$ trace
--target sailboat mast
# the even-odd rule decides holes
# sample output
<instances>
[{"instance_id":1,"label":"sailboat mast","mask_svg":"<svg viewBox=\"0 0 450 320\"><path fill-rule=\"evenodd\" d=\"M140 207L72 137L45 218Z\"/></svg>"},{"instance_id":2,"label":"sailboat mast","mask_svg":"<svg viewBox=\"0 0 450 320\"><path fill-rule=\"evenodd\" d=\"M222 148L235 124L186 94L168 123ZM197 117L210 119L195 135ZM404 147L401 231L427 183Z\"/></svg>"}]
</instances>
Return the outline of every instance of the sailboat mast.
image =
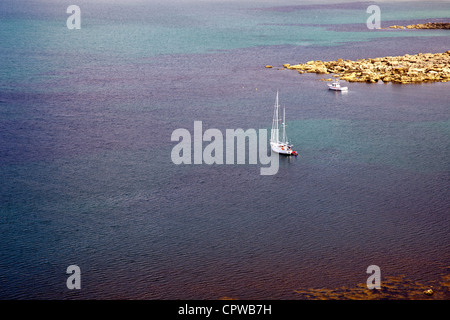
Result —
<instances>
[{"instance_id":1,"label":"sailboat mast","mask_svg":"<svg viewBox=\"0 0 450 320\"><path fill-rule=\"evenodd\" d=\"M285 108L283 108L283 120L282 127L283 125L282 141L284 143L286 143L286 137L285 122Z\"/></svg>"},{"instance_id":2,"label":"sailboat mast","mask_svg":"<svg viewBox=\"0 0 450 320\"><path fill-rule=\"evenodd\" d=\"M279 137L279 128L278 123L279 119L278 108L279 110L278 99L278 90L277 92L276 101L274 113L272 128L271 134L271 138L272 142L278 143Z\"/></svg>"}]
</instances>

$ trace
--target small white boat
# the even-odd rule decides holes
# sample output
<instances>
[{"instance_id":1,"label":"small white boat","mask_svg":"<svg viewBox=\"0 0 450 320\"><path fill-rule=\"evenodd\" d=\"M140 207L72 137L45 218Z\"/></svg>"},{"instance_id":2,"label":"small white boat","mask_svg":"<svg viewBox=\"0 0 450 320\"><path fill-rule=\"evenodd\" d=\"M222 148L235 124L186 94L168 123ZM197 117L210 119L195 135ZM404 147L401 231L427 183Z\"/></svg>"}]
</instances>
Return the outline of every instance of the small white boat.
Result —
<instances>
[{"instance_id":1,"label":"small white boat","mask_svg":"<svg viewBox=\"0 0 450 320\"><path fill-rule=\"evenodd\" d=\"M283 117L281 125L282 132L281 141L280 138L280 132L279 123L282 119L279 119L279 110L278 95L277 91L276 102L274 112L273 122L271 132L271 136L270 143L272 151L280 154L287 155L291 155L298 156L298 153L292 149L293 145L289 145L286 133L285 115L285 111L283 108Z\"/></svg>"},{"instance_id":2,"label":"small white boat","mask_svg":"<svg viewBox=\"0 0 450 320\"><path fill-rule=\"evenodd\" d=\"M339 82L339 80L335 80L337 81L332 82L334 83L328 84L328 88L331 90L338 91L348 91L348 87L342 87Z\"/></svg>"}]
</instances>

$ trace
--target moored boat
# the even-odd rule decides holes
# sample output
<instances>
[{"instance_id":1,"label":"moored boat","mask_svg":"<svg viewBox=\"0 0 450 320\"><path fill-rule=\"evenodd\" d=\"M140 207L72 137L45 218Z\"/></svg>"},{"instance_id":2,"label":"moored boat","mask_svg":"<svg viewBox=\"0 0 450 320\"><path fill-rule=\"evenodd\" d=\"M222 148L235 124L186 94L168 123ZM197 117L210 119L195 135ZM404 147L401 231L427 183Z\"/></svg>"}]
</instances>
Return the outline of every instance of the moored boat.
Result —
<instances>
[{"instance_id":1,"label":"moored boat","mask_svg":"<svg viewBox=\"0 0 450 320\"><path fill-rule=\"evenodd\" d=\"M334 83L328 84L328 88L331 90L338 91L348 91L348 87L342 87L340 84L339 80L335 80L337 81L332 82Z\"/></svg>"},{"instance_id":2,"label":"moored boat","mask_svg":"<svg viewBox=\"0 0 450 320\"><path fill-rule=\"evenodd\" d=\"M279 108L278 91L277 93L275 107L274 112L270 143L272 151L280 154L287 155L293 155L297 156L299 152L297 152L292 149L293 145L289 144L286 132L285 114L285 110L283 107L283 118L281 124L281 130L282 132L280 140L280 130L279 123L282 119L279 119Z\"/></svg>"}]
</instances>

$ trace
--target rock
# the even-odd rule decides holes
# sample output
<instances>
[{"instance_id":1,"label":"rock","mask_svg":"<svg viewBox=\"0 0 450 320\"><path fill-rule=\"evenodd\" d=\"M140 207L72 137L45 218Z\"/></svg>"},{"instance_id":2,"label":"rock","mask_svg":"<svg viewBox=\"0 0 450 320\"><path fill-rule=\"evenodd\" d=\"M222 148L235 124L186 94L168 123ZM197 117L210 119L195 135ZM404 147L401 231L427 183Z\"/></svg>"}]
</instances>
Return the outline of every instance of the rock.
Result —
<instances>
[{"instance_id":1,"label":"rock","mask_svg":"<svg viewBox=\"0 0 450 320\"><path fill-rule=\"evenodd\" d=\"M417 24L407 25L406 27L402 26L394 25L389 27L389 28L394 29L440 29L450 29L450 23L444 22L434 22L436 23L430 22L428 22L424 24Z\"/></svg>"},{"instance_id":2,"label":"rock","mask_svg":"<svg viewBox=\"0 0 450 320\"><path fill-rule=\"evenodd\" d=\"M444 82L450 81L450 50L443 53L421 53L414 55L406 54L403 56L395 56L380 57L365 59L359 59L355 61L339 59L335 61L327 61L313 60L309 61L304 64L291 65L287 64L283 65L286 69L296 70L300 73L334 74L333 77L339 77L343 80L351 82L364 82L375 83L381 80L385 83L391 82L398 83L413 83L437 81Z\"/></svg>"},{"instance_id":3,"label":"rock","mask_svg":"<svg viewBox=\"0 0 450 320\"><path fill-rule=\"evenodd\" d=\"M426 290L423 292L423 293L428 296L432 296L434 293L434 292L431 288Z\"/></svg>"},{"instance_id":4,"label":"rock","mask_svg":"<svg viewBox=\"0 0 450 320\"><path fill-rule=\"evenodd\" d=\"M328 73L327 69L323 64L322 66L318 66L315 70L316 73L322 74L326 74Z\"/></svg>"},{"instance_id":5,"label":"rock","mask_svg":"<svg viewBox=\"0 0 450 320\"><path fill-rule=\"evenodd\" d=\"M405 27L397 25L392 25L394 26L390 26L389 28L398 29L402 29Z\"/></svg>"},{"instance_id":6,"label":"rock","mask_svg":"<svg viewBox=\"0 0 450 320\"><path fill-rule=\"evenodd\" d=\"M266 65L265 68L272 68L274 67L270 65Z\"/></svg>"}]
</instances>

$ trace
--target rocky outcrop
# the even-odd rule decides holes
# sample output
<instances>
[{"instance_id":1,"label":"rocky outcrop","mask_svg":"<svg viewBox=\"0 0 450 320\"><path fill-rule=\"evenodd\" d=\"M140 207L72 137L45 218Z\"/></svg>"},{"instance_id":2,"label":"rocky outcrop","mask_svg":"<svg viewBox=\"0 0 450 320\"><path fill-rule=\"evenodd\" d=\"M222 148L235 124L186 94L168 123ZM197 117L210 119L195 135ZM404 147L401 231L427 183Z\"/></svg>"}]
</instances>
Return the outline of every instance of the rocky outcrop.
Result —
<instances>
[{"instance_id":1,"label":"rocky outcrop","mask_svg":"<svg viewBox=\"0 0 450 320\"><path fill-rule=\"evenodd\" d=\"M397 83L443 82L450 81L450 50L444 53L421 53L414 55L392 56L364 59L360 59L355 61L339 59L335 61L323 61L317 60L295 65L285 64L284 69L295 70L301 73L334 74L338 76L341 80L345 80L349 82L366 82L375 83L379 81Z\"/></svg>"},{"instance_id":2,"label":"rocky outcrop","mask_svg":"<svg viewBox=\"0 0 450 320\"><path fill-rule=\"evenodd\" d=\"M427 22L429 23L421 24L415 24L404 26L394 25L389 27L389 28L394 29L450 29L450 23L438 22Z\"/></svg>"}]
</instances>

